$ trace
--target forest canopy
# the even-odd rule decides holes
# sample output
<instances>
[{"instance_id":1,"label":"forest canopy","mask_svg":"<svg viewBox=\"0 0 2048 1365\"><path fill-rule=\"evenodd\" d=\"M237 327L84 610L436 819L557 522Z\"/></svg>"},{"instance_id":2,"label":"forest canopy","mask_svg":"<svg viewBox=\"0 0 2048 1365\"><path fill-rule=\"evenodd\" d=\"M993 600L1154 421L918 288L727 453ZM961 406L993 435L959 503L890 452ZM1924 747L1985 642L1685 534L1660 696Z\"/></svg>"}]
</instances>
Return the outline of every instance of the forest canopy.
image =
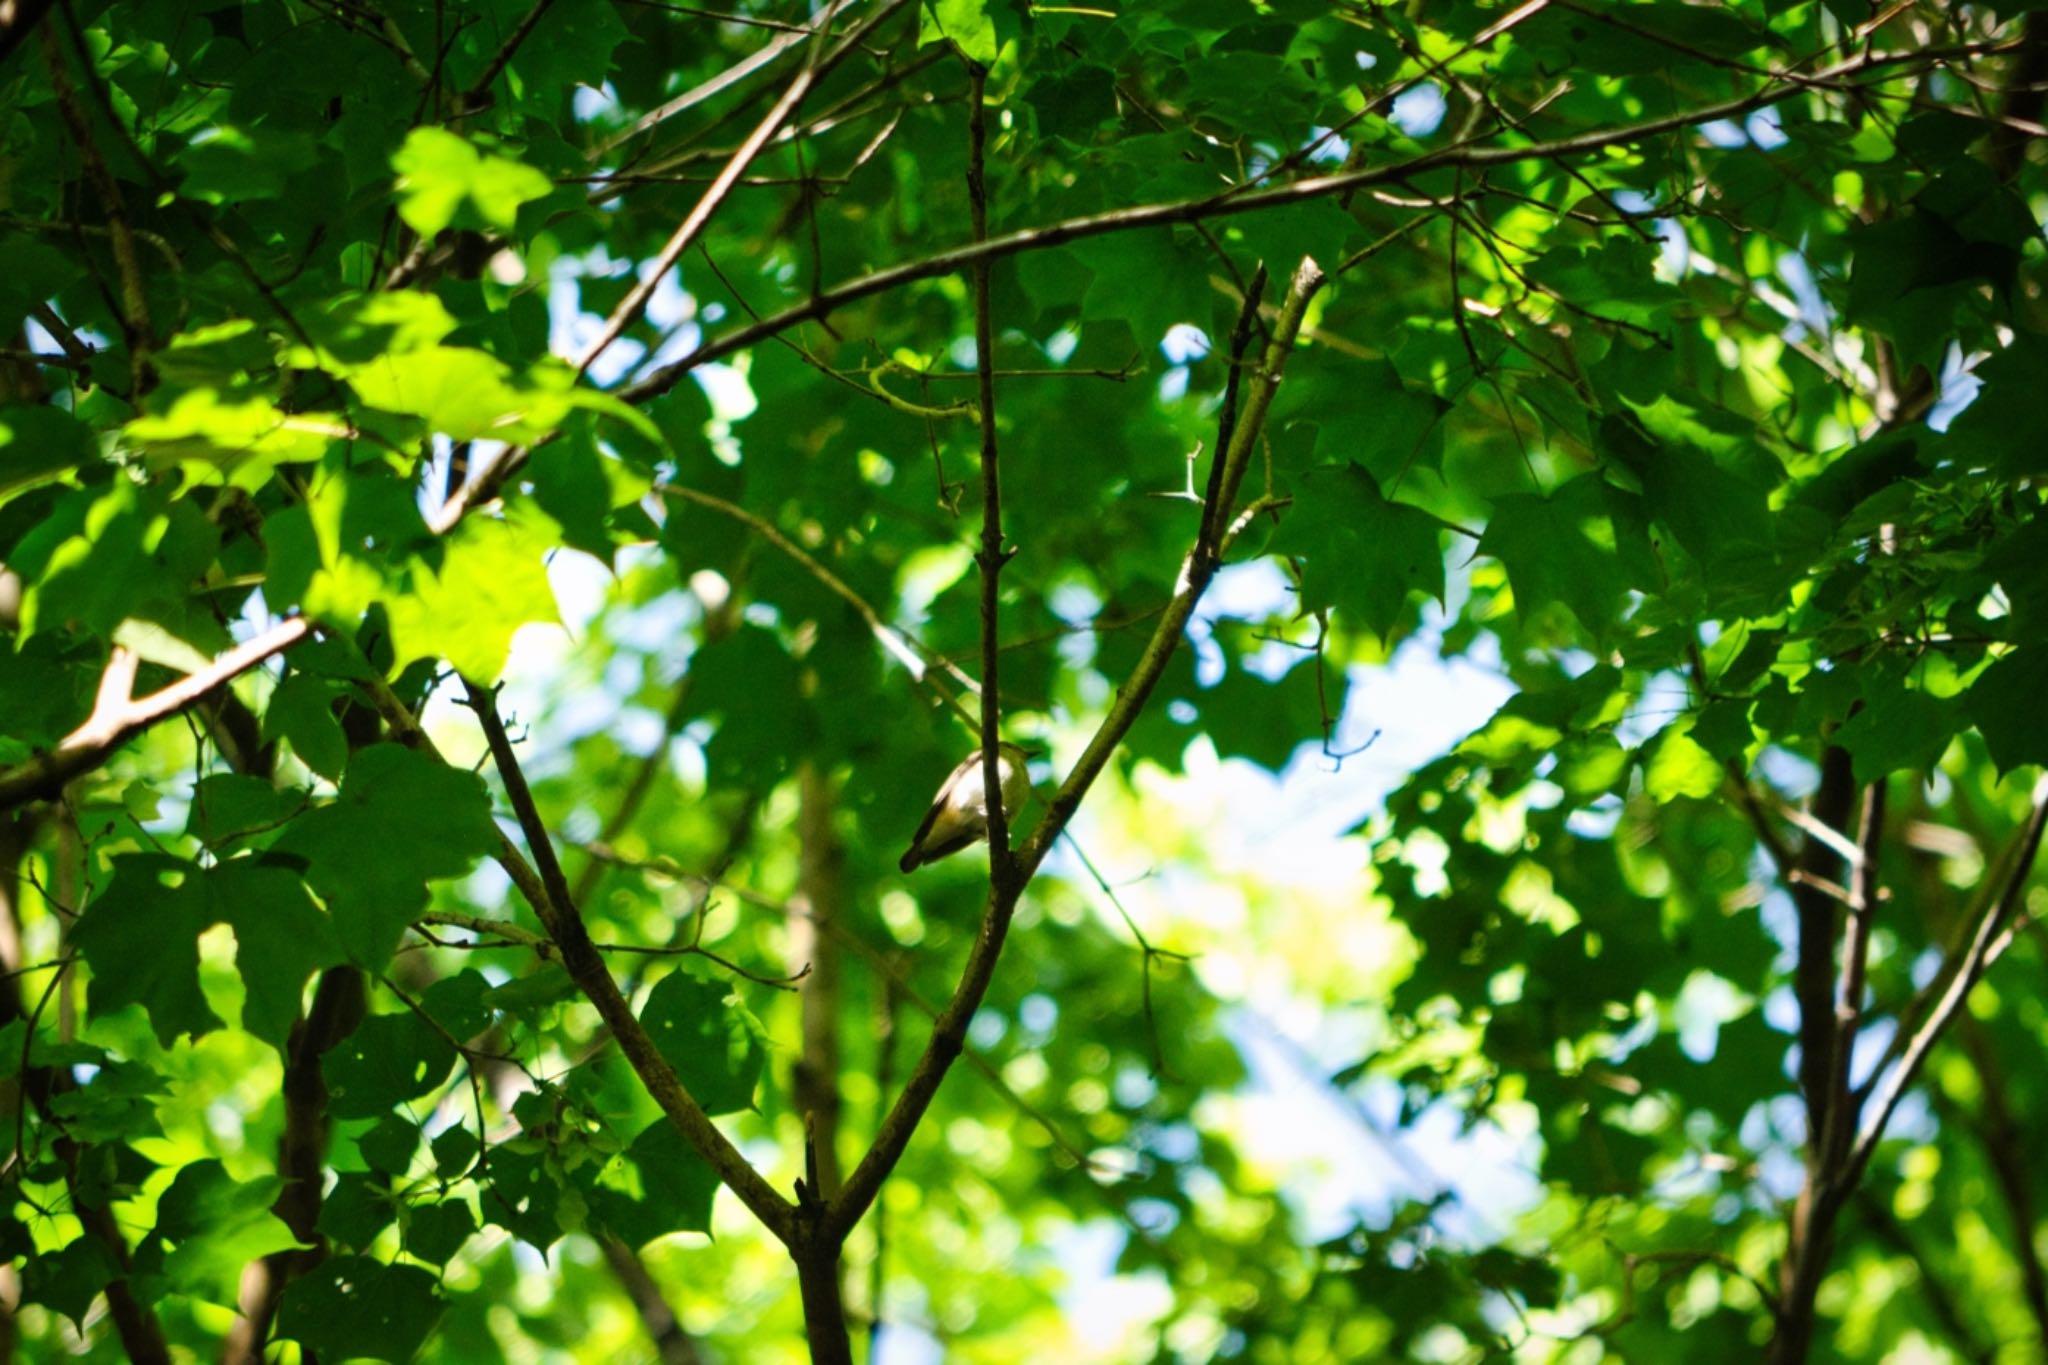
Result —
<instances>
[{"instance_id":1,"label":"forest canopy","mask_svg":"<svg viewBox=\"0 0 2048 1365\"><path fill-rule=\"evenodd\" d=\"M2047 1348L2045 888L2034 871L2048 806L2048 444L2040 437L2048 23L2035 3L1360 0L737 0L729 9L653 0L0 0L0 1346L23 1359L905 1361L2038 1360ZM1032 788L976 848L902 871L940 783L995 786L1015 760Z\"/></svg>"}]
</instances>

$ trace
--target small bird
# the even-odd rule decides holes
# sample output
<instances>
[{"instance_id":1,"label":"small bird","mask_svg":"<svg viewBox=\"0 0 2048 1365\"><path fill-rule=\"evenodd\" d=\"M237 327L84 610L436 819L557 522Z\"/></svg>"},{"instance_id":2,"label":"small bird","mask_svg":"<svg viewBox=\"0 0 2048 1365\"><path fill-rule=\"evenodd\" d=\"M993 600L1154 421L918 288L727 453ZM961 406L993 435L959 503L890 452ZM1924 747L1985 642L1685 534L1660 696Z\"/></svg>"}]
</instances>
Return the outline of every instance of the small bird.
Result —
<instances>
[{"instance_id":1,"label":"small bird","mask_svg":"<svg viewBox=\"0 0 2048 1365\"><path fill-rule=\"evenodd\" d=\"M959 764L944 781L898 866L904 873L957 852L987 836L987 817L982 750L977 749ZM1027 751L1018 745L1001 742L997 758L1005 818L1014 818L1030 788Z\"/></svg>"}]
</instances>

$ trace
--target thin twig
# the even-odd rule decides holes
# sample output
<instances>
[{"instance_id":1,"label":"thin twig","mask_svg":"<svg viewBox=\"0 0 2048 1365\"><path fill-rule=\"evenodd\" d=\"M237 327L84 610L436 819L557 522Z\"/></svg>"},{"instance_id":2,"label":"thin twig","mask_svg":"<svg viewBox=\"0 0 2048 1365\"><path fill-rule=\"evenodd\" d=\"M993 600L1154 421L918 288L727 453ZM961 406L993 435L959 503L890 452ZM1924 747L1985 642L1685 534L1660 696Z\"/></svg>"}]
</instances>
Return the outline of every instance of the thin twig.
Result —
<instances>
[{"instance_id":1,"label":"thin twig","mask_svg":"<svg viewBox=\"0 0 2048 1365\"><path fill-rule=\"evenodd\" d=\"M831 593L853 609L884 649L910 672L913 680L932 687L938 698L972 724L972 715L959 700L938 683L933 669L941 669L971 691L980 687L960 669L925 649L920 643L885 622L875 608L823 564L766 520L727 499L680 485L657 482L652 491L713 510L744 525L793 560Z\"/></svg>"},{"instance_id":2,"label":"thin twig","mask_svg":"<svg viewBox=\"0 0 2048 1365\"><path fill-rule=\"evenodd\" d=\"M638 318L669 269L681 258L747 169L819 80L857 49L862 39L901 8L908 0L884 0L874 13L828 51L813 52L813 60L806 64L732 155L652 261L642 266L640 279L615 308L598 334L579 356L574 367L579 376ZM821 42L829 26L829 16L821 21L814 41Z\"/></svg>"},{"instance_id":3,"label":"thin twig","mask_svg":"<svg viewBox=\"0 0 2048 1365\"><path fill-rule=\"evenodd\" d=\"M1408 160L1300 180L1231 197L1214 195L1135 206L1015 231L861 276L763 319L730 330L618 392L628 402L641 402L666 392L698 366L722 358L801 323L828 315L847 304L924 279L957 273L981 258L993 259L1060 246L1084 238L1148 227L1189 223L1291 205L1416 178L1426 172L1462 166L1479 169L1597 152L1724 119L1734 119L1795 97L1800 87L1764 88L1739 97L1622 127L1588 132L1550 141L1499 147L1460 146L1424 153ZM1929 68L1960 58L1993 54L2011 45L1996 41L1907 51L1861 53L1825 69L1820 75L1836 80L1909 64Z\"/></svg>"}]
</instances>

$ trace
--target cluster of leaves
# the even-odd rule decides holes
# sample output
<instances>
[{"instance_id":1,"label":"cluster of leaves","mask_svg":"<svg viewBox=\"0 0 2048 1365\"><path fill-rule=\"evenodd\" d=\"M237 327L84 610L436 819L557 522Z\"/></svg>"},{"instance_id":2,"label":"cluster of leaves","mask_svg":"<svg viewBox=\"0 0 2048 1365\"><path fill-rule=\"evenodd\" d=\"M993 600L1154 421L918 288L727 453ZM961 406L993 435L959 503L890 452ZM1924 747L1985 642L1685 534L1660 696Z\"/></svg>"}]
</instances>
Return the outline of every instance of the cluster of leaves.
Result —
<instances>
[{"instance_id":1,"label":"cluster of leaves","mask_svg":"<svg viewBox=\"0 0 2048 1365\"><path fill-rule=\"evenodd\" d=\"M1064 860L1032 884L954 1080L847 1252L848 1303L977 1359L1071 1352L1058 1250L1106 1221L1124 1274L1171 1290L1147 1330L1161 1359L1448 1358L1467 1352L1800 1360L1817 1331L1841 1359L1874 1359L1911 1332L1968 1359L2048 1337L2031 1127L2048 1017L2000 983L2038 962L2026 889L2039 812L2011 771L2048 762L2030 707L2048 677L2048 531L2030 386L2042 365L2041 22L2021 4L1313 4L1151 0L1120 11L987 0L704 11L593 0L23 5L0 34L0 791L25 790L0 827L0 1071L15 1104L0 1231L22 1289L5 1329L36 1352L255 1354L275 1339L330 1357L520 1359L536 1350L794 1353L801 1313L786 1261L609 1041L525 861L560 845L578 906L661 1058L779 1188L829 1189L879 1126L959 977L987 881L969 858L895 876L921 797L972 742L953 717L993 627L1006 726L1051 742L1057 778L1146 649L1209 518L1279 587L1171 657L1123 746L1124 772L1208 752L1278 770L1300 751L1337 759L1348 679L1415 637L1501 669L1517 695L1362 827L1374 868L1350 912L1403 925L1417 947L1375 981L1293 988L1334 1013L1385 987L1376 1045L1329 1084L1526 1136L1542 1198L1487 1246L1456 1235L1457 1197L1431 1190L1318 1241L1213 1103L1243 1081L1221 975L1130 937L1111 889ZM1259 269L1284 282L1306 256L1326 270L1235 508L1203 508L1222 396L1276 380L1227 345ZM36 786L116 679L174 683L291 614L318 632ZM539 821L508 841L457 677L505 684ZM1007 561L993 623L974 591L982 437L999 444ZM990 124L985 195L969 176L976 116ZM996 340L975 356L977 262Z\"/></svg>"}]
</instances>

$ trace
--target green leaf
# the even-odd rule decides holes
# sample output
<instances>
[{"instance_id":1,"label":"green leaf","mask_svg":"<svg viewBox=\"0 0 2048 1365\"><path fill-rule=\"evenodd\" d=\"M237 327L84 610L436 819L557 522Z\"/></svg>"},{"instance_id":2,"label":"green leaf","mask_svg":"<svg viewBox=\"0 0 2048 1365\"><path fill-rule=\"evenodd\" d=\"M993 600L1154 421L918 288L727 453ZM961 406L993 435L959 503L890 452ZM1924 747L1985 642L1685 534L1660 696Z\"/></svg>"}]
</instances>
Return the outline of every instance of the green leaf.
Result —
<instances>
[{"instance_id":1,"label":"green leaf","mask_svg":"<svg viewBox=\"0 0 2048 1365\"><path fill-rule=\"evenodd\" d=\"M86 1312L105 1287L122 1273L112 1251L99 1238L86 1234L52 1252L43 1252L28 1258L22 1269L23 1293L27 1301L45 1304L72 1322L75 1330L83 1331Z\"/></svg>"},{"instance_id":2,"label":"green leaf","mask_svg":"<svg viewBox=\"0 0 2048 1365\"><path fill-rule=\"evenodd\" d=\"M91 429L68 413L49 406L8 404L0 407L0 502L36 486L88 468L98 460L98 453Z\"/></svg>"},{"instance_id":3,"label":"green leaf","mask_svg":"<svg viewBox=\"0 0 2048 1365\"><path fill-rule=\"evenodd\" d=\"M1974 682L1964 697L1964 710L1983 735L1992 759L2002 773L2025 764L2048 764L2048 732L2036 720L2039 699L2048 695L2048 648L2033 646L2013 651L1994 662Z\"/></svg>"},{"instance_id":4,"label":"green leaf","mask_svg":"<svg viewBox=\"0 0 2048 1365\"><path fill-rule=\"evenodd\" d=\"M397 1216L398 1200L388 1187L387 1178L381 1174L350 1171L340 1174L334 1186L322 1200L317 1226L322 1235L350 1248L366 1249Z\"/></svg>"},{"instance_id":5,"label":"green leaf","mask_svg":"<svg viewBox=\"0 0 2048 1365\"><path fill-rule=\"evenodd\" d=\"M482 1002L488 1008L508 1013L527 1014L539 1012L577 995L580 989L564 967L551 961L537 965L532 971L501 986L493 987L483 993Z\"/></svg>"},{"instance_id":6,"label":"green leaf","mask_svg":"<svg viewBox=\"0 0 2048 1365\"><path fill-rule=\"evenodd\" d=\"M935 41L952 41L969 60L985 66L993 65L996 60L1000 43L995 22L989 13L987 0L923 0L920 12L919 45Z\"/></svg>"},{"instance_id":7,"label":"green leaf","mask_svg":"<svg viewBox=\"0 0 2048 1365\"><path fill-rule=\"evenodd\" d=\"M284 1053L293 1024L298 1021L304 984L313 973L344 962L343 948L331 918L315 904L295 870L276 862L244 857L221 863L211 870L206 881L218 916L231 924L237 941L237 967L246 989L241 1023L250 1033Z\"/></svg>"},{"instance_id":8,"label":"green leaf","mask_svg":"<svg viewBox=\"0 0 2048 1365\"><path fill-rule=\"evenodd\" d=\"M1702 708L1690 732L1695 741L1722 763L1743 761L1748 750L1755 740L1755 730L1750 721L1750 702L1745 698L1723 698L1711 702Z\"/></svg>"},{"instance_id":9,"label":"green leaf","mask_svg":"<svg viewBox=\"0 0 2048 1365\"><path fill-rule=\"evenodd\" d=\"M1719 791L1727 774L1712 753L1692 738L1687 725L1679 724L1667 728L1656 740L1645 769L1645 789L1652 798L1661 803L1680 798L1707 798Z\"/></svg>"},{"instance_id":10,"label":"green leaf","mask_svg":"<svg viewBox=\"0 0 2048 1365\"><path fill-rule=\"evenodd\" d=\"M1866 785L1894 771L1931 772L1964 722L1955 699L1937 698L1895 682L1873 686L1866 683L1866 704L1835 733L1834 740L1851 754L1856 782Z\"/></svg>"},{"instance_id":11,"label":"green leaf","mask_svg":"<svg viewBox=\"0 0 2048 1365\"><path fill-rule=\"evenodd\" d=\"M306 793L277 786L267 780L230 773L208 775L195 784L186 832L216 851L235 840L276 830L307 805Z\"/></svg>"},{"instance_id":12,"label":"green leaf","mask_svg":"<svg viewBox=\"0 0 2048 1365\"><path fill-rule=\"evenodd\" d=\"M637 1136L626 1153L609 1166L590 1195L593 1217L629 1246L639 1247L658 1237L677 1231L709 1232L713 1200L720 1183L716 1173L665 1118L651 1124Z\"/></svg>"},{"instance_id":13,"label":"green leaf","mask_svg":"<svg viewBox=\"0 0 2048 1365\"><path fill-rule=\"evenodd\" d=\"M328 683L306 672L292 672L274 691L263 714L263 735L268 740L282 738L291 744L293 753L314 773L338 783L347 762L347 741L333 707L338 694Z\"/></svg>"},{"instance_id":14,"label":"green leaf","mask_svg":"<svg viewBox=\"0 0 2048 1365\"><path fill-rule=\"evenodd\" d=\"M405 1175L421 1143L421 1131L418 1124L394 1114L386 1114L375 1127L357 1139L357 1150L373 1170L397 1176Z\"/></svg>"},{"instance_id":15,"label":"green leaf","mask_svg":"<svg viewBox=\"0 0 2048 1365\"><path fill-rule=\"evenodd\" d=\"M181 1291L223 1306L234 1306L243 1271L252 1262L272 1253L299 1248L300 1242L271 1210L283 1183L274 1176L243 1183L233 1179L218 1160L207 1159L186 1164L158 1201L156 1226L146 1249L163 1254L163 1268L173 1286Z\"/></svg>"},{"instance_id":16,"label":"green leaf","mask_svg":"<svg viewBox=\"0 0 2048 1365\"><path fill-rule=\"evenodd\" d=\"M1526 618L1550 602L1562 603L1595 640L1610 639L1615 628L1616 605L1622 581L1603 481L1598 474L1587 474L1573 480L1549 496L1514 492L1496 497L1478 552L1498 558L1506 568L1517 611Z\"/></svg>"},{"instance_id":17,"label":"green leaf","mask_svg":"<svg viewBox=\"0 0 2048 1365\"><path fill-rule=\"evenodd\" d=\"M134 1003L144 1006L158 1041L167 1048L181 1032L200 1037L221 1025L200 988L197 936L217 920L215 904L204 888L202 871L180 859L158 854L131 854L115 860L113 876L78 921L71 940L92 971L88 995L91 1011L98 1016Z\"/></svg>"},{"instance_id":18,"label":"green leaf","mask_svg":"<svg viewBox=\"0 0 2048 1365\"><path fill-rule=\"evenodd\" d=\"M329 1090L331 1112L338 1118L378 1117L395 1105L421 1098L441 1086L452 1070L458 1055L454 1047L428 1024L410 1011L369 1016L355 1031L322 1055L322 1070Z\"/></svg>"},{"instance_id":19,"label":"green leaf","mask_svg":"<svg viewBox=\"0 0 2048 1365\"><path fill-rule=\"evenodd\" d=\"M563 367L545 363L523 376L489 353L469 347L435 346L403 354L379 356L347 370L346 378L364 402L385 411L420 417L430 429L457 441L485 438L515 443L540 439L559 425L575 405L573 376Z\"/></svg>"},{"instance_id":20,"label":"green leaf","mask_svg":"<svg viewBox=\"0 0 2048 1365\"><path fill-rule=\"evenodd\" d=\"M708 1115L717 1115L749 1108L766 1059L759 1024L729 993L726 987L677 970L655 985L639 1015L655 1045L674 1067L687 1090Z\"/></svg>"},{"instance_id":21,"label":"green leaf","mask_svg":"<svg viewBox=\"0 0 2048 1365\"><path fill-rule=\"evenodd\" d=\"M397 1362L409 1361L427 1339L446 1308L433 1276L414 1265L388 1265L366 1257L334 1257L288 1284L277 1313L277 1335L297 1342L326 1358L338 1360L369 1358Z\"/></svg>"},{"instance_id":22,"label":"green leaf","mask_svg":"<svg viewBox=\"0 0 2048 1365\"><path fill-rule=\"evenodd\" d=\"M158 467L185 465L189 477L213 483L224 477L234 486L254 491L269 481L279 464L317 461L332 441L346 434L347 425L334 416L317 413L287 412L265 397L205 388L180 393L165 412L135 418L123 429L126 440Z\"/></svg>"},{"instance_id":23,"label":"green leaf","mask_svg":"<svg viewBox=\"0 0 2048 1365\"><path fill-rule=\"evenodd\" d=\"M521 625L559 619L544 560L553 543L533 518L467 517L443 543L440 563L432 568L423 560L415 561L412 592L386 602L397 663L442 658L465 677L484 683L495 681L503 669L513 635Z\"/></svg>"},{"instance_id":24,"label":"green leaf","mask_svg":"<svg viewBox=\"0 0 2048 1365\"><path fill-rule=\"evenodd\" d=\"M443 1265L457 1253L478 1228L470 1205L458 1199L449 1199L440 1202L414 1206L407 1213L403 1246L409 1255L431 1264Z\"/></svg>"},{"instance_id":25,"label":"green leaf","mask_svg":"<svg viewBox=\"0 0 2048 1365\"><path fill-rule=\"evenodd\" d=\"M472 143L444 128L432 125L413 128L391 162L399 177L396 188L399 214L414 231L430 239L452 224L512 231L520 204L549 195L553 185L542 172L499 155L482 153Z\"/></svg>"},{"instance_id":26,"label":"green leaf","mask_svg":"<svg viewBox=\"0 0 2048 1365\"><path fill-rule=\"evenodd\" d=\"M1331 465L1361 464L1382 482L1399 479L1407 470L1437 467L1443 454L1442 418L1445 407L1434 393L1409 385L1392 362L1381 360L1318 368L1299 383L1284 387L1276 415L1292 417L1298 409L1316 424L1314 454Z\"/></svg>"},{"instance_id":27,"label":"green leaf","mask_svg":"<svg viewBox=\"0 0 2048 1365\"><path fill-rule=\"evenodd\" d=\"M425 907L427 881L466 875L479 858L497 846L498 835L483 786L477 776L397 744L376 744L352 757L335 801L299 816L273 846L273 852L295 854L308 861L307 880L327 902L342 944L355 962L376 971L387 961L406 925Z\"/></svg>"},{"instance_id":28,"label":"green leaf","mask_svg":"<svg viewBox=\"0 0 2048 1365\"><path fill-rule=\"evenodd\" d=\"M536 504L561 526L563 541L609 563L617 546L610 522L614 509L633 505L648 492L653 481L601 452L583 424L573 424L562 439L534 453L530 466Z\"/></svg>"},{"instance_id":29,"label":"green leaf","mask_svg":"<svg viewBox=\"0 0 2048 1365\"><path fill-rule=\"evenodd\" d=\"M1295 502L1268 545L1269 552L1303 558L1302 601L1310 611L1331 607L1386 638L1402 618L1410 592L1420 592L1442 601L1445 587L1440 522L1418 509L1384 499L1373 476L1358 464L1318 466L1295 478Z\"/></svg>"},{"instance_id":30,"label":"green leaf","mask_svg":"<svg viewBox=\"0 0 2048 1365\"><path fill-rule=\"evenodd\" d=\"M186 147L174 161L183 174L183 194L217 205L280 197L291 179L315 166L319 152L310 134L264 126L248 127L218 124L205 131L211 135Z\"/></svg>"}]
</instances>

